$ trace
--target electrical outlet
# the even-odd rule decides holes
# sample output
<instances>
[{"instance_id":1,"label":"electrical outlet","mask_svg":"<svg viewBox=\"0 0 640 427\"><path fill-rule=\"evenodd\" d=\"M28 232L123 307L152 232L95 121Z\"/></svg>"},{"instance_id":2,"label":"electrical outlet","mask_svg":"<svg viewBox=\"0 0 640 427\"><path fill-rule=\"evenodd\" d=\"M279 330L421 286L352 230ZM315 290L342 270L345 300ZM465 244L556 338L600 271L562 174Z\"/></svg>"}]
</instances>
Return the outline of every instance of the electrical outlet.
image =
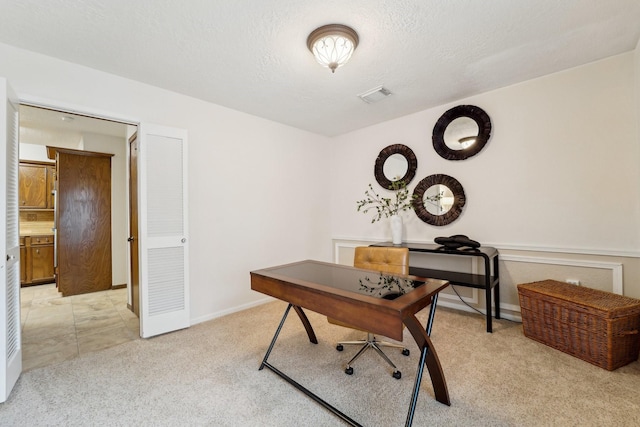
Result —
<instances>
[{"instance_id":1,"label":"electrical outlet","mask_svg":"<svg viewBox=\"0 0 640 427\"><path fill-rule=\"evenodd\" d=\"M580 280L576 279L567 279L566 282L570 284L577 285L575 286L580 286Z\"/></svg>"}]
</instances>

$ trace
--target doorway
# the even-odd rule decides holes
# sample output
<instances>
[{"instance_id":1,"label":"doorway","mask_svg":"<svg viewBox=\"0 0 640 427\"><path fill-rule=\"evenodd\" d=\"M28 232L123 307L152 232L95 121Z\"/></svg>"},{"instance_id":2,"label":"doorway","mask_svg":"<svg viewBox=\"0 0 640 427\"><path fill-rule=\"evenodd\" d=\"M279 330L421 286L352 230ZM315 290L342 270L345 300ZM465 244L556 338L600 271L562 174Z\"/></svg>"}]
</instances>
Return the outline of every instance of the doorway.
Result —
<instances>
[{"instance_id":1,"label":"doorway","mask_svg":"<svg viewBox=\"0 0 640 427\"><path fill-rule=\"evenodd\" d=\"M136 131L137 126L43 108L20 105L20 160L51 162L46 153L46 145L85 151L108 152L113 153L112 176L112 226L113 282L110 290L63 298L57 291L55 283L42 284L21 288L22 301L23 363L25 370L63 361L91 351L96 351L134 339L139 339L139 318L128 309L131 305L127 236L128 238L128 137ZM51 230L54 226L36 220L41 218L52 220L48 210L31 210L20 217L37 221L27 221L26 225L21 222L21 236L31 230Z\"/></svg>"}]
</instances>

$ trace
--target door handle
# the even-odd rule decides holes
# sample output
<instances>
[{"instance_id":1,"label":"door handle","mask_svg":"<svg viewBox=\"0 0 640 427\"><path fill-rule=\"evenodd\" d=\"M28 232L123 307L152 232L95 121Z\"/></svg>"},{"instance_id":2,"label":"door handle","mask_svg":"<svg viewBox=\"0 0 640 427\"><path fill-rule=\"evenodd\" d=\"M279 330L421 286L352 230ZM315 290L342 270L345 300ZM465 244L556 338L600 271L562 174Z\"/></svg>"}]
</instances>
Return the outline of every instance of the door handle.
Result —
<instances>
[{"instance_id":1,"label":"door handle","mask_svg":"<svg viewBox=\"0 0 640 427\"><path fill-rule=\"evenodd\" d=\"M132 236L128 238L127 241L130 242L134 241L136 239Z\"/></svg>"}]
</instances>

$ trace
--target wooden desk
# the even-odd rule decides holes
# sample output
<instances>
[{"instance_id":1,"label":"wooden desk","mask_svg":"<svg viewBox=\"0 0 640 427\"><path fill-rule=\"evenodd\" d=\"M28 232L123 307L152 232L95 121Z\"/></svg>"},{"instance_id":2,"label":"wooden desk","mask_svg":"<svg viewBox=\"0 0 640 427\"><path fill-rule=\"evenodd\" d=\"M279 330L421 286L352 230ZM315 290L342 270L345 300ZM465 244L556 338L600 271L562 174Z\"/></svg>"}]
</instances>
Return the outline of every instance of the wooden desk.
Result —
<instances>
[{"instance_id":1,"label":"wooden desk","mask_svg":"<svg viewBox=\"0 0 640 427\"><path fill-rule=\"evenodd\" d=\"M269 363L268 358L291 308L293 307L305 328L310 342L317 344L316 336L303 308L322 314L353 325L359 328L397 340L401 340L405 324L420 349L420 359L408 413L406 425L411 426L424 367L428 368L437 401L450 406L450 401L444 375L436 351L429 337L435 312L438 292L448 286L448 281L410 276L395 276L408 285L410 290L393 300L376 297L361 289L360 280L371 275L371 271L341 265L309 260L250 272L251 289L289 303L259 369L266 367L351 425L360 426L357 422L314 394ZM426 327L422 326L414 315L430 304L431 308Z\"/></svg>"},{"instance_id":2,"label":"wooden desk","mask_svg":"<svg viewBox=\"0 0 640 427\"><path fill-rule=\"evenodd\" d=\"M485 290L486 318L486 331L492 333L492 311L491 294L493 289L494 300L495 318L500 320L499 271L499 252L493 247L482 246L476 249L465 248L461 249L448 249L440 245L428 244L404 243L400 245L394 245L390 242L371 245L375 246L388 246L407 247L410 252L429 253L429 254L475 257L483 258L484 266L484 274L478 274L422 268L413 266L409 268L410 274L425 277L431 277L446 280L452 285L481 289ZM493 265L493 275L491 270Z\"/></svg>"}]
</instances>

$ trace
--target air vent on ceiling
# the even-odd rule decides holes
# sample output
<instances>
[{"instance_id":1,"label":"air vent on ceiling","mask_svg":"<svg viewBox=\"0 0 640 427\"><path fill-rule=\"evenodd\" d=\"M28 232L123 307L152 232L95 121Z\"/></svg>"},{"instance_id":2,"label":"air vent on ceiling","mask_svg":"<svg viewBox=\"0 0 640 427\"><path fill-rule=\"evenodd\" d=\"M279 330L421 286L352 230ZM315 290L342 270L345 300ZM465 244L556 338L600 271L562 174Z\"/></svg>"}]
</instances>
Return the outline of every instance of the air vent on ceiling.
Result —
<instances>
[{"instance_id":1,"label":"air vent on ceiling","mask_svg":"<svg viewBox=\"0 0 640 427\"><path fill-rule=\"evenodd\" d=\"M373 103L381 100L385 98L392 93L387 89L382 86L380 86L358 95L364 102L369 103Z\"/></svg>"}]
</instances>

